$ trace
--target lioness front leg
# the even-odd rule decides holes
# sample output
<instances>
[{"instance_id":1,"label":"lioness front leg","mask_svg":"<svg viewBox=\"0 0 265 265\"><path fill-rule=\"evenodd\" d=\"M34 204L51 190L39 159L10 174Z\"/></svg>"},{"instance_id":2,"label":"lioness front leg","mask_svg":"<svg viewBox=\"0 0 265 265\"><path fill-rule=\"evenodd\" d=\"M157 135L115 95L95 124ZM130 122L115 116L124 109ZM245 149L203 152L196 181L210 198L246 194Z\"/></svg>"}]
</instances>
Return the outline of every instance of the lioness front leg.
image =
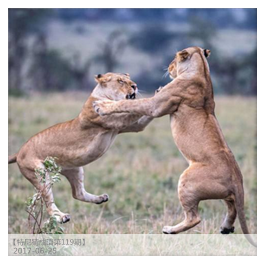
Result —
<instances>
[{"instance_id":1,"label":"lioness front leg","mask_svg":"<svg viewBox=\"0 0 265 265\"><path fill-rule=\"evenodd\" d=\"M163 89L162 91L151 98L140 99L132 101L125 100L117 101L104 100L100 101L96 101L92 104L95 110L100 116L109 115L115 113L128 113L132 114L143 115L153 117L160 117L164 115L170 114L174 112L178 109L178 106L181 101L181 97L171 95L170 92L166 92L162 93Z\"/></svg>"},{"instance_id":2,"label":"lioness front leg","mask_svg":"<svg viewBox=\"0 0 265 265\"><path fill-rule=\"evenodd\" d=\"M124 129L120 130L119 133L134 132L138 132L143 131L148 124L153 120L153 117L145 116L142 117L134 123L130 125Z\"/></svg>"},{"instance_id":3,"label":"lioness front leg","mask_svg":"<svg viewBox=\"0 0 265 265\"><path fill-rule=\"evenodd\" d=\"M148 124L152 121L154 117L146 116L142 116L141 118L134 123L130 125L124 129L123 129L118 133L133 132L138 132L143 131ZM155 92L155 94L159 93L163 87L159 87Z\"/></svg>"},{"instance_id":4,"label":"lioness front leg","mask_svg":"<svg viewBox=\"0 0 265 265\"><path fill-rule=\"evenodd\" d=\"M94 195L87 192L84 187L84 171L82 167L78 167L80 168L75 168L62 171L62 175L66 177L70 184L72 189L72 194L73 198L74 198L81 201L86 202L98 204L104 203L104 202L108 201L109 197L107 194L98 195Z\"/></svg>"}]
</instances>

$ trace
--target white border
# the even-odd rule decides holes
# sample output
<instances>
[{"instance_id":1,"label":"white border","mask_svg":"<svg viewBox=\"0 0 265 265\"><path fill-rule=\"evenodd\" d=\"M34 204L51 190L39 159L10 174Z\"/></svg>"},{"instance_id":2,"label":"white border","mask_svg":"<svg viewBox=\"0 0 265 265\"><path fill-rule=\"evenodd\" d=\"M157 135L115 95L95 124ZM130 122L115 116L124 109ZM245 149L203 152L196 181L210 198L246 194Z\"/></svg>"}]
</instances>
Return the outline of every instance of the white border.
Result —
<instances>
[{"instance_id":1,"label":"white border","mask_svg":"<svg viewBox=\"0 0 265 265\"><path fill-rule=\"evenodd\" d=\"M7 255L7 231L8 223L6 214L8 213L8 197L7 192L8 188L7 169L7 156L8 144L7 140L8 134L7 122L8 112L8 95L7 91L8 85L7 69L8 55L8 23L8 15L7 8L21 7L26 8L79 8L114 7L133 8L139 7L144 8L229 8L258 8L258 24L263 31L264 19L265 15L262 6L262 1L231 1L224 0L214 5L215 1L168 1L164 2L158 1L147 2L139 1L101 1L73 1L69 2L63 1L49 1L2 1L1 6L1 21L0 25L2 38L0 43L1 65L1 102L0 106L1 120L1 145L2 149L0 158L4 169L1 173L1 232L3 236L1 242L1 253ZM265 147L264 142L265 131L264 130L264 117L263 113L265 104L263 102L265 98L264 92L265 86L261 80L264 75L264 66L262 62L265 62L263 49L264 45L264 38L261 34L258 37L258 45L261 49L258 53L258 181L259 185L258 198L258 240L258 257L161 257L129 257L132 262L146 262L150 263L163 261L164 262L183 262L184 264L191 262L195 264L206 264L207 261L211 262L220 263L228 262L235 258L240 262L254 261L259 264L264 256L264 246L263 242L264 230L262 220L265 219L262 201L265 197L263 192L265 177L262 160L263 160L262 152ZM123 264L128 261L128 257L47 257L43 258L37 257L23 257L22 259L14 257L9 257L8 264L19 263L24 261L28 264L40 264L50 262L65 264L84 262L104 262L105 264L113 261L117 264Z\"/></svg>"}]
</instances>

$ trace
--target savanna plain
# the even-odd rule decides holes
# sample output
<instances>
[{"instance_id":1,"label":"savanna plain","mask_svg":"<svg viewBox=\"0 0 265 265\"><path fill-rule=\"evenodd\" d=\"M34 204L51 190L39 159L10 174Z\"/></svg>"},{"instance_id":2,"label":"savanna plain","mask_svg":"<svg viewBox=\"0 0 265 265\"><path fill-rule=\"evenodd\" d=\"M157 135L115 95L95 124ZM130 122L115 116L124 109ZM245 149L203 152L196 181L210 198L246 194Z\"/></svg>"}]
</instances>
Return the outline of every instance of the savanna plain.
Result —
<instances>
[{"instance_id":1,"label":"savanna plain","mask_svg":"<svg viewBox=\"0 0 265 265\"><path fill-rule=\"evenodd\" d=\"M66 234L161 234L164 225L177 225L184 217L178 198L177 187L180 175L187 168L188 164L174 144L170 128L169 117L165 116L154 120L143 132L135 133L125 133L118 136L109 150L99 159L84 167L85 173L85 186L87 191L94 194L107 193L110 198L107 203L100 205L90 204L78 201L72 198L70 185L64 177L53 189L56 204L60 210L71 215L71 221L63 225ZM216 115L226 139L238 162L244 177L245 199L245 211L248 225L252 234L257 233L257 187L256 164L256 98L252 97L230 96L216 96ZM67 92L65 93L39 94L19 98L9 97L9 115L8 119L9 129L9 154L14 154L32 136L38 132L57 123L69 120L77 116L90 93L79 93ZM30 233L25 201L35 193L33 186L22 176L16 164L11 164L8 172L9 194L9 233ZM226 213L226 206L222 200L209 200L200 203L199 210L202 221L200 224L186 232L196 234L212 234L219 233L219 229ZM242 233L237 219L235 227L235 233Z\"/></svg>"}]
</instances>

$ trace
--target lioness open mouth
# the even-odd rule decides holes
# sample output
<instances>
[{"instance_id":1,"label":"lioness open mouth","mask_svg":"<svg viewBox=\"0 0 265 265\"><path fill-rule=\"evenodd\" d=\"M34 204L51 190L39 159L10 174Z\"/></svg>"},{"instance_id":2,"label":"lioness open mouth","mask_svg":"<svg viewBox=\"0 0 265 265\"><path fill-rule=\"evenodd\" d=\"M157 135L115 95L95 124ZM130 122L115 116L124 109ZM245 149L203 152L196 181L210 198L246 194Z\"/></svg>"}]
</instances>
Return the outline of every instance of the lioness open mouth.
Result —
<instances>
[{"instance_id":1,"label":"lioness open mouth","mask_svg":"<svg viewBox=\"0 0 265 265\"><path fill-rule=\"evenodd\" d=\"M135 99L136 97L136 93L134 93L126 95L126 99Z\"/></svg>"}]
</instances>

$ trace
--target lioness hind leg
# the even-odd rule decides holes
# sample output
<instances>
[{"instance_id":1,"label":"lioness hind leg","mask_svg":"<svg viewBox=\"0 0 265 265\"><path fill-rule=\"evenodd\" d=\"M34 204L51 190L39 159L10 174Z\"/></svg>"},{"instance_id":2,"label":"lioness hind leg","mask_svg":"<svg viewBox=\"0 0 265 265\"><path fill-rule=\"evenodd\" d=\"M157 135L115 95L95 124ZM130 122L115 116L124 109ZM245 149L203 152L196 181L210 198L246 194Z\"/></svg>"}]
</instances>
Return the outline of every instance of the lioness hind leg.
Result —
<instances>
[{"instance_id":1,"label":"lioness hind leg","mask_svg":"<svg viewBox=\"0 0 265 265\"><path fill-rule=\"evenodd\" d=\"M195 192L193 188L194 185L186 185L185 181L184 180L187 176L187 172L184 172L180 178L178 189L179 200L184 211L185 218L182 222L175 226L165 226L163 229L163 233L168 234L176 234L187 230L197 225L201 220L198 213L198 209L199 199L194 196Z\"/></svg>"},{"instance_id":2,"label":"lioness hind leg","mask_svg":"<svg viewBox=\"0 0 265 265\"><path fill-rule=\"evenodd\" d=\"M225 219L220 229L220 233L225 234L233 233L234 231L234 227L233 225L235 221L237 214L237 212L235 206L235 201L233 197L231 196L230 196L225 199L224 200L227 206L228 210L227 214L226 215Z\"/></svg>"},{"instance_id":3,"label":"lioness hind leg","mask_svg":"<svg viewBox=\"0 0 265 265\"><path fill-rule=\"evenodd\" d=\"M59 210L54 202L53 193L51 187L49 187L49 178L46 179L46 183L45 184L40 182L40 180L36 177L35 172L35 168L39 168L43 167L43 165L41 161L40 161L36 163L32 163L24 162L22 159L21 161L18 157L18 164L21 172L23 176L33 184L38 191L42 191L42 196L44 200L46 207L47 213L51 216L55 216L59 222L60 222L64 223L69 221L70 219L70 215L62 212ZM35 164L36 166L32 168L28 166L28 164L33 165Z\"/></svg>"},{"instance_id":4,"label":"lioness hind leg","mask_svg":"<svg viewBox=\"0 0 265 265\"><path fill-rule=\"evenodd\" d=\"M81 201L86 202L98 204L104 203L104 202L108 201L109 197L107 194L98 195L94 195L89 193L85 190L84 183L84 171L82 167L78 167L80 168L76 168L64 170L63 169L62 173L68 180L71 186L72 190L72 194L73 198L74 198Z\"/></svg>"},{"instance_id":5,"label":"lioness hind leg","mask_svg":"<svg viewBox=\"0 0 265 265\"><path fill-rule=\"evenodd\" d=\"M168 234L175 234L186 231L187 230L195 226L200 223L201 220L198 213L198 201L191 202L191 200L188 204L190 205L183 205L182 203L183 211L184 209L185 218L183 221L175 226L164 226L163 231L163 233Z\"/></svg>"}]
</instances>

